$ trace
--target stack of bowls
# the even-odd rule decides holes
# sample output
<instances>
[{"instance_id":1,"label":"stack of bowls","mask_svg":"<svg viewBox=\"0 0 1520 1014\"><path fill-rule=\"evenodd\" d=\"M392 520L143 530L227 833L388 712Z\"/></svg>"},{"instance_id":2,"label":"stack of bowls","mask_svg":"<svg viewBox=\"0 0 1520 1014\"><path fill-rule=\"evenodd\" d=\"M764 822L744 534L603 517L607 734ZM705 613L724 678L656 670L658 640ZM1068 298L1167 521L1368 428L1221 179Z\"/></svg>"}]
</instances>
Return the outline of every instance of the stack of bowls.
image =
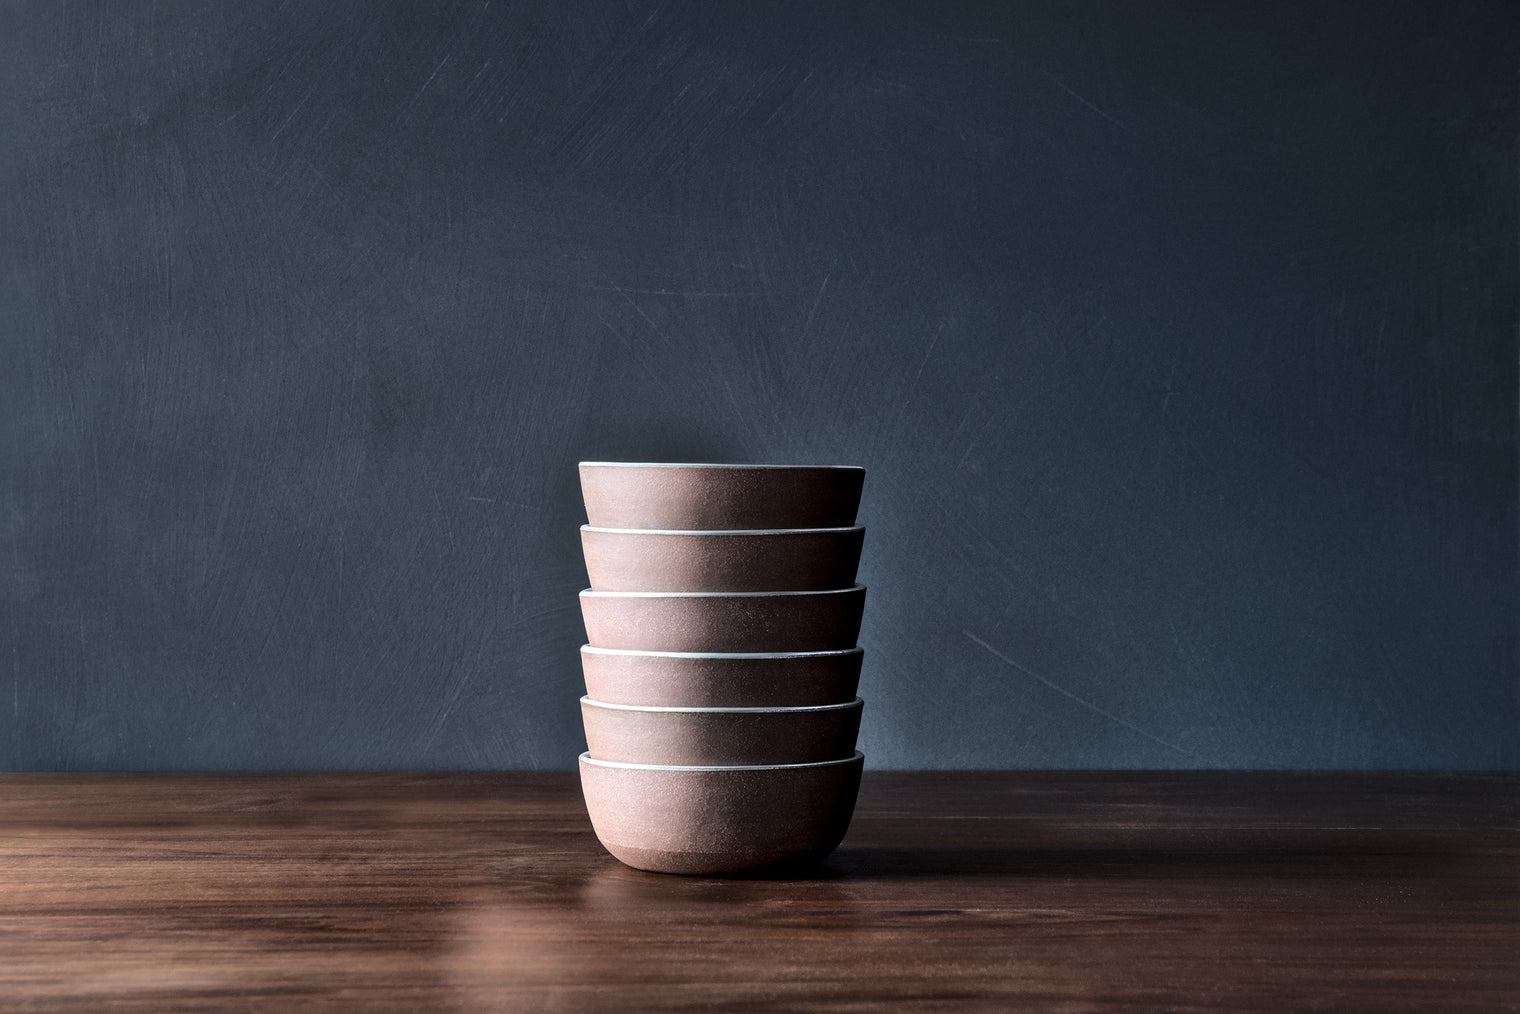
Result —
<instances>
[{"instance_id":1,"label":"stack of bowls","mask_svg":"<svg viewBox=\"0 0 1520 1014\"><path fill-rule=\"evenodd\" d=\"M594 829L607 850L630 867L670 873L725 874L781 863L816 861L832 851L844 836L853 810L864 758L855 748L863 704L856 694L863 652L856 645L866 589L854 583L865 529L854 524L864 477L862 468L831 466L709 465L584 462L579 469L589 524L580 531L591 586L579 596L589 642L581 651L587 694L581 701L588 751L579 758L583 790Z\"/></svg>"}]
</instances>

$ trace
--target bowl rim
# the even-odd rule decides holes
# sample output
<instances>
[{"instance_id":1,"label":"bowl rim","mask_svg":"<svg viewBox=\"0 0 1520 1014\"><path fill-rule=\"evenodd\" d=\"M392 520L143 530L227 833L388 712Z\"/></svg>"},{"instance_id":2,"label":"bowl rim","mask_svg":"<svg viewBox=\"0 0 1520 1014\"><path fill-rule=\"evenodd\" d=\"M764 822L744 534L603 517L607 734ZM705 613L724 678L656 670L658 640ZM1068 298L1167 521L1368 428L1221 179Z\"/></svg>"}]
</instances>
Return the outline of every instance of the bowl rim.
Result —
<instances>
[{"instance_id":1,"label":"bowl rim","mask_svg":"<svg viewBox=\"0 0 1520 1014\"><path fill-rule=\"evenodd\" d=\"M582 533L625 535L686 536L757 536L780 535L838 535L847 533L864 532L866 526L862 524L843 526L804 528L758 529L667 529L615 528L585 524L579 526Z\"/></svg>"},{"instance_id":2,"label":"bowl rim","mask_svg":"<svg viewBox=\"0 0 1520 1014\"><path fill-rule=\"evenodd\" d=\"M851 757L819 762L760 765L716 765L702 766L656 765L608 761L591 758L589 750L581 753L578 759L581 764L607 768L663 771L711 772L789 770L863 764L864 753L857 749Z\"/></svg>"},{"instance_id":3,"label":"bowl rim","mask_svg":"<svg viewBox=\"0 0 1520 1014\"><path fill-rule=\"evenodd\" d=\"M733 598L784 597L864 594L866 587L859 583L847 588L811 590L705 592L680 592L676 591L662 592L640 591L600 591L589 587L578 593L581 598Z\"/></svg>"},{"instance_id":4,"label":"bowl rim","mask_svg":"<svg viewBox=\"0 0 1520 1014\"><path fill-rule=\"evenodd\" d=\"M865 653L862 645L845 649L793 652L695 652L622 649L598 647L587 643L579 649L583 653L614 655L646 656L680 658L753 659L784 659L840 656Z\"/></svg>"},{"instance_id":5,"label":"bowl rim","mask_svg":"<svg viewBox=\"0 0 1520 1014\"><path fill-rule=\"evenodd\" d=\"M586 694L580 698L580 704L609 710L660 713L723 713L764 714L783 713L788 714L856 710L863 710L864 700L857 695L852 701L825 705L791 706L733 707L665 706L624 705L598 701Z\"/></svg>"},{"instance_id":6,"label":"bowl rim","mask_svg":"<svg viewBox=\"0 0 1520 1014\"><path fill-rule=\"evenodd\" d=\"M675 468L698 469L763 470L782 469L808 471L866 471L865 466L825 464L725 463L679 462L587 461L579 461L578 468Z\"/></svg>"}]
</instances>

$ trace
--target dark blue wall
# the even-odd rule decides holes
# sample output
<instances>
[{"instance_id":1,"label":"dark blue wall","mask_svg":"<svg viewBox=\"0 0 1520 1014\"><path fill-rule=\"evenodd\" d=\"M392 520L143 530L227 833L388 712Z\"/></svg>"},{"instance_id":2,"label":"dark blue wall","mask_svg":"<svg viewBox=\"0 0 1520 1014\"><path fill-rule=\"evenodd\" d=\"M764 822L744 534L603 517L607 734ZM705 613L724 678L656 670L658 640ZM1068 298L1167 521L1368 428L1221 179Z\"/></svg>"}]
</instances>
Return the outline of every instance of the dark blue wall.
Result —
<instances>
[{"instance_id":1,"label":"dark blue wall","mask_svg":"<svg viewBox=\"0 0 1520 1014\"><path fill-rule=\"evenodd\" d=\"M582 3L32 3L0 11L0 768L570 767L579 748L578 458L859 463L867 468L865 749L874 767L1515 767L1520 760L1517 678L1517 12L1511 3Z\"/></svg>"}]
</instances>

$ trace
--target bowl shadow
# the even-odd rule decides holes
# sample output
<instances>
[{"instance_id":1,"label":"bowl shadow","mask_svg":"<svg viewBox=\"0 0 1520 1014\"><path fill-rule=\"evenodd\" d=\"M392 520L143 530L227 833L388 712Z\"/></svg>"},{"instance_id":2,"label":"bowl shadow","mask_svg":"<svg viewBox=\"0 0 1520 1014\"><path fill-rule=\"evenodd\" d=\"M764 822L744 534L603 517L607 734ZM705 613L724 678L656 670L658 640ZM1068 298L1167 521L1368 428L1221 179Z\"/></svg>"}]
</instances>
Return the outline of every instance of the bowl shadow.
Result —
<instances>
[{"instance_id":1,"label":"bowl shadow","mask_svg":"<svg viewBox=\"0 0 1520 1014\"><path fill-rule=\"evenodd\" d=\"M1434 832L1360 829L1353 831L1295 831L1211 833L1201 842L1196 834L1172 838L1162 835L1137 843L1082 842L960 846L939 844L845 845L812 869L760 871L756 877L822 880L849 879L1022 879L1075 878L1176 879L1263 876L1294 878L1323 877L1418 877L1445 874L1476 860L1474 842L1455 843L1446 835Z\"/></svg>"}]
</instances>

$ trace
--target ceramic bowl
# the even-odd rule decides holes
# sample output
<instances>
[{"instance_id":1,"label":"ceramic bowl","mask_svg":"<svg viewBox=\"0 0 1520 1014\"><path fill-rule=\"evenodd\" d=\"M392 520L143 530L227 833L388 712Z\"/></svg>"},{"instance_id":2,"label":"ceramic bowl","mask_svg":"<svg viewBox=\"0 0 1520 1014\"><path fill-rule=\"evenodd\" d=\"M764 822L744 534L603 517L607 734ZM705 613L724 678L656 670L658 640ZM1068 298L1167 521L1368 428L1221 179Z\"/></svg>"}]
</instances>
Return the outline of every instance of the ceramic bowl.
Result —
<instances>
[{"instance_id":1,"label":"ceramic bowl","mask_svg":"<svg viewBox=\"0 0 1520 1014\"><path fill-rule=\"evenodd\" d=\"M604 592L588 589L579 593L588 642L594 647L648 651L691 652L801 652L845 649L856 645L866 589L858 585L847 589L819 591L707 593L703 592Z\"/></svg>"},{"instance_id":2,"label":"ceramic bowl","mask_svg":"<svg viewBox=\"0 0 1520 1014\"><path fill-rule=\"evenodd\" d=\"M812 763L844 758L853 754L864 704L858 697L850 703L805 707L748 708L688 708L650 707L610 704L583 697L581 707L589 757L597 760L678 766L757 765Z\"/></svg>"},{"instance_id":3,"label":"ceramic bowl","mask_svg":"<svg viewBox=\"0 0 1520 1014\"><path fill-rule=\"evenodd\" d=\"M592 589L603 591L759 591L846 589L854 584L864 536L864 527L787 530L685 532L596 528L588 525L581 528L582 547Z\"/></svg>"},{"instance_id":4,"label":"ceramic bowl","mask_svg":"<svg viewBox=\"0 0 1520 1014\"><path fill-rule=\"evenodd\" d=\"M856 696L864 652L859 648L817 652L736 654L685 652L642 652L585 646L580 651L587 695L603 703L674 707L767 707L823 705L847 702Z\"/></svg>"},{"instance_id":5,"label":"ceramic bowl","mask_svg":"<svg viewBox=\"0 0 1520 1014\"><path fill-rule=\"evenodd\" d=\"M658 872L713 875L737 873L780 863L815 862L832 852L843 838L853 814L864 758L858 751L850 758L816 764L728 767L688 767L641 765L592 760L587 753L579 758L584 799L597 837L612 855L631 867Z\"/></svg>"},{"instance_id":6,"label":"ceramic bowl","mask_svg":"<svg viewBox=\"0 0 1520 1014\"><path fill-rule=\"evenodd\" d=\"M705 531L710 530L826 528L854 525L865 473L863 468L852 466L809 466L580 462L579 469L589 525L602 528Z\"/></svg>"}]
</instances>

